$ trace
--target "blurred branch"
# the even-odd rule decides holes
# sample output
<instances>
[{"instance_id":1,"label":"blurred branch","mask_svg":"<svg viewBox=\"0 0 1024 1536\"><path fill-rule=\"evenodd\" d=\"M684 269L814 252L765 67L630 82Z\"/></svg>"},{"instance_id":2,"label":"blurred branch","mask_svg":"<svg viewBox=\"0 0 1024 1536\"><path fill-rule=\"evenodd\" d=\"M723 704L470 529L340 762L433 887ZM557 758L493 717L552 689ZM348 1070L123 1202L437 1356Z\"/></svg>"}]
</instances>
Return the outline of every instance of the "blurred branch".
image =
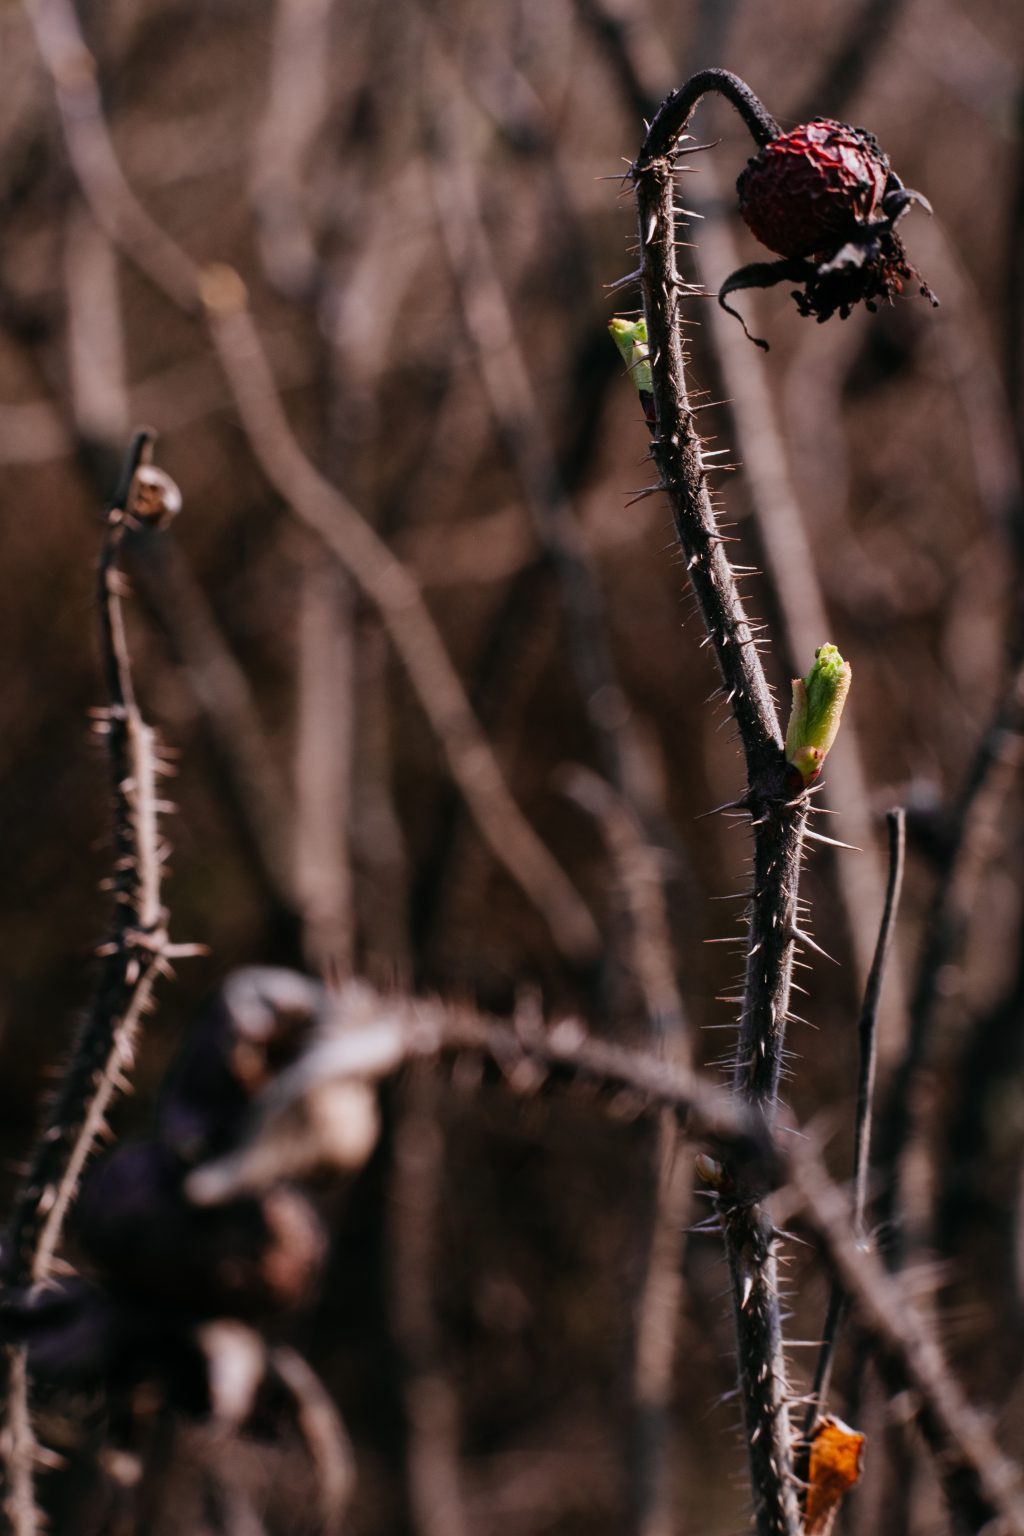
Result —
<instances>
[{"instance_id":1,"label":"blurred branch","mask_svg":"<svg viewBox=\"0 0 1024 1536\"><path fill-rule=\"evenodd\" d=\"M593 920L567 876L522 815L508 789L496 759L469 706L463 688L414 579L334 486L317 473L290 431L239 277L229 268L202 269L148 217L126 184L110 140L95 79L95 68L68 0L24 0L40 52L53 77L61 119L72 162L99 223L179 308L203 314L257 462L303 522L313 530L347 568L380 611L480 829L496 856L547 920L558 947L578 964L588 962L597 943Z\"/></svg>"},{"instance_id":2,"label":"blurred branch","mask_svg":"<svg viewBox=\"0 0 1024 1536\"><path fill-rule=\"evenodd\" d=\"M41 58L52 80L70 162L97 222L116 246L126 252L152 283L186 313L198 316L200 309L196 269L187 255L154 221L135 196L122 171L104 119L95 62L85 42L70 0L21 0Z\"/></svg>"},{"instance_id":3,"label":"blurred branch","mask_svg":"<svg viewBox=\"0 0 1024 1536\"><path fill-rule=\"evenodd\" d=\"M492 851L547 920L557 944L569 958L581 963L591 956L597 939L591 916L559 865L526 821L509 792L495 756L477 722L415 580L334 486L322 478L302 453L289 428L239 282L233 273L215 274L206 288L211 334L229 380L253 453L267 476L305 524L314 531L354 577L381 614L428 717L445 750L451 771Z\"/></svg>"},{"instance_id":4,"label":"blurred branch","mask_svg":"<svg viewBox=\"0 0 1024 1536\"><path fill-rule=\"evenodd\" d=\"M610 1105L620 1104L623 1089L636 1095L636 1113L656 1113L662 1105L685 1117L685 1134L705 1140L731 1160L731 1168L759 1190L789 1180L808 1226L820 1242L863 1327L878 1346L893 1390L914 1392L923 1429L940 1461L944 1480L959 1509L976 1512L975 1532L988 1519L1000 1517L1004 1536L1024 1536L1024 1507L1019 1470L1000 1452L984 1418L970 1406L948 1370L927 1323L903 1279L887 1273L877 1256L858 1242L850 1200L830 1180L815 1145L806 1138L770 1134L762 1116L739 1099L675 1062L587 1037L578 1022L566 1019L544 1031L530 1013L510 1026L456 1005L374 992L363 983L351 983L332 997L329 1014L306 1053L273 1082L257 1103L247 1142L223 1159L197 1169L189 1179L189 1195L203 1204L232 1199L247 1147L273 1135L296 1104L338 1082L378 1083L409 1065L463 1052L488 1059L520 1093L540 1091L546 1084L594 1083Z\"/></svg>"},{"instance_id":5,"label":"blurred branch","mask_svg":"<svg viewBox=\"0 0 1024 1536\"><path fill-rule=\"evenodd\" d=\"M459 1477L459 1404L447 1362L435 1294L437 1236L443 1201L444 1139L438 1116L438 1083L417 1066L399 1092L399 1116L394 1139L394 1164L390 1184L389 1256L390 1308L396 1342L403 1361L402 1385L409 1436L407 1463L412 1523L417 1536L466 1536L469 1529Z\"/></svg>"},{"instance_id":6,"label":"blurred branch","mask_svg":"<svg viewBox=\"0 0 1024 1536\"><path fill-rule=\"evenodd\" d=\"M557 574L566 616L572 660L587 717L597 743L605 776L630 799L630 708L615 676L603 599L591 557L574 508L559 473L485 225L472 166L463 148L464 130L456 116L457 84L450 67L443 70L439 49L432 47L438 83L429 92L427 110L428 163L439 228L451 267L461 315L500 436L515 467L529 513Z\"/></svg>"},{"instance_id":7,"label":"blurred branch","mask_svg":"<svg viewBox=\"0 0 1024 1536\"><path fill-rule=\"evenodd\" d=\"M345 1519L355 1486L356 1475L353 1451L345 1426L333 1401L314 1371L294 1349L278 1343L268 1351L269 1369L285 1386L294 1400L298 1424L310 1456L318 1483L322 1536L339 1536L345 1528Z\"/></svg>"},{"instance_id":8,"label":"blurred branch","mask_svg":"<svg viewBox=\"0 0 1024 1536\"><path fill-rule=\"evenodd\" d=\"M364 982L351 982L334 995L322 1030L308 1051L276 1079L259 1101L248 1135L236 1151L195 1171L189 1181L189 1196L204 1205L233 1199L248 1145L254 1146L290 1114L291 1106L325 1083L351 1078L375 1083L398 1072L402 1066L455 1052L482 1055L519 1085L593 1083L604 1091L631 1090L649 1106L673 1108L685 1121L687 1134L731 1151L737 1169L770 1186L779 1183L778 1157L783 1154L771 1141L762 1117L742 1101L684 1066L654 1053L633 1050L587 1035L581 1021L567 1018L542 1031L532 1014L517 1017L511 1026L469 1008L436 1000L376 992Z\"/></svg>"},{"instance_id":9,"label":"blurred branch","mask_svg":"<svg viewBox=\"0 0 1024 1536\"><path fill-rule=\"evenodd\" d=\"M1001 801L1010 780L1018 772L1021 760L1020 738L1024 730L1024 661L1019 661L997 703L994 714L975 751L974 759L953 811L938 869L911 1001L909 1028L903 1053L888 1088L878 1127L878 1161L884 1176L878 1217L886 1227L885 1249L892 1267L900 1267L906 1247L905 1214L903 1208L907 1152L918 1120L917 1099L922 1074L933 1049L933 1021L941 993L940 977L959 949L968 901L965 888L973 884L985 854L985 830L992 821L990 799Z\"/></svg>"},{"instance_id":10,"label":"blurred branch","mask_svg":"<svg viewBox=\"0 0 1024 1536\"><path fill-rule=\"evenodd\" d=\"M166 633L183 669L185 679L204 718L234 806L270 903L287 922L295 922L298 900L287 848L291 810L287 788L267 739L249 681L229 647L204 592L175 539L161 539L143 529L132 538L140 588Z\"/></svg>"},{"instance_id":11,"label":"blurred branch","mask_svg":"<svg viewBox=\"0 0 1024 1536\"><path fill-rule=\"evenodd\" d=\"M632 1392L631 1527L637 1536L671 1536L673 1504L669 1479L668 1442L685 1243L692 1202L692 1171L682 1154L679 1127L667 1109L658 1116L652 1150L653 1180L643 1233L643 1265L636 1289ZM629 909L629 952L632 972L640 986L653 1048L673 1060L692 1068L691 1032L676 980L663 874L663 854L651 847L630 811L609 785L588 770L579 767L566 774L566 792L599 822Z\"/></svg>"},{"instance_id":12,"label":"blurred branch","mask_svg":"<svg viewBox=\"0 0 1024 1536\"><path fill-rule=\"evenodd\" d=\"M250 175L250 196L256 215L263 264L272 283L289 298L303 298L311 292L319 270L316 239L305 209L305 163L330 108L328 66L331 55L329 26L334 0L276 0L265 111L254 136Z\"/></svg>"},{"instance_id":13,"label":"blurred branch","mask_svg":"<svg viewBox=\"0 0 1024 1536\"><path fill-rule=\"evenodd\" d=\"M831 1181L810 1145L794 1138L789 1155L790 1178L805 1215L824 1248L840 1284L877 1350L890 1393L910 1388L918 1400L918 1418L938 1466L950 1504L971 1532L979 1532L991 1522L1007 1536L1024 1534L1024 1495L1019 1468L1006 1458L995 1441L986 1418L969 1404L948 1370L924 1317L896 1276L888 1274L876 1255L857 1242L849 1203Z\"/></svg>"},{"instance_id":14,"label":"blurred branch","mask_svg":"<svg viewBox=\"0 0 1024 1536\"><path fill-rule=\"evenodd\" d=\"M860 0L846 24L840 41L792 114L794 123L803 123L817 115L842 119L855 96L889 43L905 0Z\"/></svg>"},{"instance_id":15,"label":"blurred branch","mask_svg":"<svg viewBox=\"0 0 1024 1536\"><path fill-rule=\"evenodd\" d=\"M355 620L353 594L335 565L324 561L319 547L305 562L299 622L298 712L296 752L295 880L304 926L304 945L307 963L328 982L338 982L353 973L355 926L353 879L349 850L355 722L354 675Z\"/></svg>"}]
</instances>

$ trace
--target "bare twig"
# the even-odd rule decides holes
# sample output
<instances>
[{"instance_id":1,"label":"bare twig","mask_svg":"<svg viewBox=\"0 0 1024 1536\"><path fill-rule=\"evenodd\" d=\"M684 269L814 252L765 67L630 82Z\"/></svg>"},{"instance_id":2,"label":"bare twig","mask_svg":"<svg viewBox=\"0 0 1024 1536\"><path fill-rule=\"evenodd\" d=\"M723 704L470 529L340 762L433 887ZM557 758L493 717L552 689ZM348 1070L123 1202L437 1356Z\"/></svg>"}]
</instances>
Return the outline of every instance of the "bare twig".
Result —
<instances>
[{"instance_id":1,"label":"bare twig","mask_svg":"<svg viewBox=\"0 0 1024 1536\"><path fill-rule=\"evenodd\" d=\"M776 1158L764 1120L744 1102L679 1063L587 1036L580 1021L568 1018L540 1032L532 1015L512 1026L455 1004L376 992L362 982L351 982L334 994L321 1032L307 1053L277 1078L261 1099L247 1139L222 1159L199 1168L189 1179L189 1197L211 1205L234 1196L236 1171L246 1158L246 1145L268 1134L311 1089L335 1079L355 1078L375 1082L396 1073L402 1065L460 1051L481 1054L511 1075L525 1062L535 1083L580 1081L635 1091L641 1102L672 1108L685 1120L687 1133L729 1150L740 1177L745 1173L769 1186L778 1182Z\"/></svg>"},{"instance_id":2,"label":"bare twig","mask_svg":"<svg viewBox=\"0 0 1024 1536\"><path fill-rule=\"evenodd\" d=\"M101 644L108 705L101 720L109 752L114 803L114 917L111 938L100 949L103 960L96 1000L81 1030L14 1209L5 1259L6 1278L11 1286L38 1283L46 1279L67 1207L109 1102L131 1057L139 1017L147 1006L152 985L169 952L160 895L160 873L166 855L158 836L157 755L154 732L143 720L135 700L121 608L121 575L118 564L136 473L151 455L153 436L148 430L138 433L124 465L122 481L108 517L98 580Z\"/></svg>"},{"instance_id":3,"label":"bare twig","mask_svg":"<svg viewBox=\"0 0 1024 1536\"><path fill-rule=\"evenodd\" d=\"M870 1150L877 1053L877 1026L882 983L891 946L902 886L905 846L905 814L901 808L887 813L889 841L889 876L874 958L867 982L863 1004L858 1024L859 1054L854 1160L854 1237L862 1245L866 1242L865 1220L870 1162ZM816 1421L822 1417L828 1393L836 1343L842 1323L846 1300L840 1284L834 1280L830 1293L823 1333L823 1338L804 1427L804 1437L808 1442Z\"/></svg>"}]
</instances>

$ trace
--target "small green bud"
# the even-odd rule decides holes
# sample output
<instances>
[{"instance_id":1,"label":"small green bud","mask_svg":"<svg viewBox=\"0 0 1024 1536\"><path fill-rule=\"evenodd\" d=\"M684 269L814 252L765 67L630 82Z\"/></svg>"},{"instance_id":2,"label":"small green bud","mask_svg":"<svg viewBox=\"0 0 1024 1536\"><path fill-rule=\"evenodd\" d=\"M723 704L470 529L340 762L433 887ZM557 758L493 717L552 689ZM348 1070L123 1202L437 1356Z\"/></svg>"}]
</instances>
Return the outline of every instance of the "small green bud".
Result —
<instances>
[{"instance_id":1,"label":"small green bud","mask_svg":"<svg viewBox=\"0 0 1024 1536\"><path fill-rule=\"evenodd\" d=\"M635 322L616 317L610 321L608 329L627 367L632 374L634 382L641 395L651 395L653 391L646 323L642 317Z\"/></svg>"},{"instance_id":2,"label":"small green bud","mask_svg":"<svg viewBox=\"0 0 1024 1536\"><path fill-rule=\"evenodd\" d=\"M841 656L836 646L827 643L816 650L814 664L806 678L792 680L792 709L786 735L785 748L786 758L799 772L806 787L815 780L835 739L852 677L852 667Z\"/></svg>"}]
</instances>

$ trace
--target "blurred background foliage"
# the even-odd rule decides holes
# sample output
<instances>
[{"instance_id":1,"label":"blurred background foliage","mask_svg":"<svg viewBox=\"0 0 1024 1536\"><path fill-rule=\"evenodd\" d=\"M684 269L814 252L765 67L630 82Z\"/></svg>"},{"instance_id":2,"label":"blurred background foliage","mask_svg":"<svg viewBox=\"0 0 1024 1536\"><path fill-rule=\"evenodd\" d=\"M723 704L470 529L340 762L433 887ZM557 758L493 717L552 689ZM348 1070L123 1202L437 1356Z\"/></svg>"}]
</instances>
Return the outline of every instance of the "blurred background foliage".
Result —
<instances>
[{"instance_id":1,"label":"blurred background foliage","mask_svg":"<svg viewBox=\"0 0 1024 1536\"><path fill-rule=\"evenodd\" d=\"M164 1068L204 998L234 965L275 962L468 998L501 1013L530 996L621 1038L643 1030L643 1002L619 951L625 901L598 826L566 789L572 764L606 768L578 676L560 576L535 514L553 498L581 533L603 602L607 654L621 691L604 698L607 730L628 741L630 784L667 879L674 963L700 1061L724 1052L736 957L707 941L734 932L748 849L742 823L700 815L742 791L742 766L728 727L661 498L629 499L652 479L643 420L605 326L638 299L607 288L632 267L633 207L618 178L642 141L641 106L707 63L738 71L786 127L819 113L866 124L936 217L914 210L903 227L911 257L939 295L820 327L800 319L784 287L739 302L772 351L764 359L707 297L687 304L693 378L708 391L702 429L738 468L718 477L756 615L767 622L767 666L781 697L825 638L852 660L855 682L827 795L833 833L864 852L814 851L805 880L818 939L842 964L814 960L793 1045L792 1113L830 1136L840 1171L848 1155L859 996L877 920L884 810L905 803L911 828L908 888L884 1021L883 1071L891 1081L940 886L946 892L907 1194L917 1246L954 1360L1019 1437L1024 1399L1012 1381L1021 1346L1024 960L1018 722L1007 686L1021 660L1024 206L1020 9L990 0L648 3L643 0L390 0L83 0L77 8L124 171L151 215L199 262L230 262L242 275L297 440L415 575L520 805L585 898L605 937L604 965L572 967L470 821L379 615L264 479L204 331L113 249L80 194L23 7L0 7L0 570L0 777L0 1132L9 1180L36 1127L40 1096L90 989L90 952L105 930L106 769L87 728L99 691L92 589L101 511L132 425L152 423L186 509L163 544L136 540L131 643L141 701L178 757L168 897L173 937L209 946L164 987L117 1130L144 1127ZM623 1523L624 1342L646 1160L644 1132L567 1108L454 1088L440 1094L445 1150L436 1285L443 1353L459 1407L465 1528L493 1532L612 1531ZM336 1252L326 1296L299 1340L345 1409L361 1468L354 1529L403 1529L407 1430L388 1310L388 1139L335 1218ZM744 1525L723 1273L713 1235L687 1244L671 1463L678 1529L730 1532ZM710 289L759 251L736 217L732 187L751 145L723 102L705 102L680 197L694 212L686 264ZM795 1338L815 1338L824 1289L793 1250ZM966 819L956 809L981 741L996 747ZM911 1529L939 1528L925 1488Z\"/></svg>"}]
</instances>

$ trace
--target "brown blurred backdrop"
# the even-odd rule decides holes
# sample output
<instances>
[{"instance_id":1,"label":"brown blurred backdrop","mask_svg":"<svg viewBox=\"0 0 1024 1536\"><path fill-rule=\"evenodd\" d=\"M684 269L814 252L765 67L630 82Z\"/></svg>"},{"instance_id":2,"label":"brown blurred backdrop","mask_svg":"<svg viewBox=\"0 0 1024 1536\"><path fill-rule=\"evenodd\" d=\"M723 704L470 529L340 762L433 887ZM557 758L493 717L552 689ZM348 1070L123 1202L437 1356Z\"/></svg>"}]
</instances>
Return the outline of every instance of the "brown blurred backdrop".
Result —
<instances>
[{"instance_id":1,"label":"brown blurred backdrop","mask_svg":"<svg viewBox=\"0 0 1024 1536\"><path fill-rule=\"evenodd\" d=\"M947 875L958 798L1020 652L1024 220L1021 12L995 0L801 4L431 0L86 0L77 9L125 176L147 210L199 263L228 262L241 273L297 441L415 576L520 806L585 899L604 934L605 965L574 968L476 831L378 612L266 481L202 324L176 309L101 230L80 192L25 11L0 9L0 646L0 1143L9 1174L32 1138L41 1093L90 989L90 951L104 932L108 812L104 760L89 738L88 709L100 702L92 589L102 507L133 424L150 422L186 505L171 535L134 541L131 640L141 704L179 757L168 898L172 937L209 946L162 990L118 1129L144 1126L164 1067L202 1000L236 964L278 962L468 997L501 1013L528 994L619 1036L644 1027L636 979L613 961L625 903L597 825L566 789L572 764L607 773L610 739L627 753L626 784L662 857L678 981L703 1062L725 1052L734 958L706 941L734 931L747 851L743 825L700 814L742 791L742 771L690 600L662 499L628 500L652 479L644 423L605 326L639 299L606 288L629 270L634 209L618 178L643 136L636 84L653 100L699 65L720 64L744 76L785 126L820 113L867 125L936 216L915 209L902 227L911 257L939 295L820 327L799 318L784 286L738 303L772 350L765 359L708 297L688 305L694 380L707 390L706 432L739 468L718 476L757 616L768 623L770 677L781 693L825 638L852 660L855 682L828 793L834 833L864 852L814 851L805 880L819 940L842 964L814 960L793 1038L792 1114L830 1135L840 1171L849 1146L857 1004L877 921L885 809L899 801L910 811L909 885L885 1018L883 1067L899 1060L936 882ZM460 1412L467 1528L503 1534L622 1527L622 1363L642 1135L586 1113L443 1090L446 1147L438 1313ZM1024 1137L1021 813L1014 717L971 811L929 1016L928 1062L914 1089L922 1128L911 1188L922 1255L939 1258L943 1333L972 1388L1020 1432L1024 1403L1011 1389L1021 1335L1020 1153ZM357 1529L404 1529L402 1405L381 1280L387 1146L338 1218L336 1275L305 1342L347 1412L361 1469ZM672 1467L680 1529L728 1533L744 1523L723 1274L714 1237L695 1237L687 1251ZM732 186L751 146L724 103L705 102L681 198L694 212L686 261L713 292L731 268L760 254L734 212ZM593 729L550 519L575 519L604 609L607 730ZM794 1336L814 1338L824 1288L796 1254ZM925 1495L913 1529L941 1528Z\"/></svg>"}]
</instances>

